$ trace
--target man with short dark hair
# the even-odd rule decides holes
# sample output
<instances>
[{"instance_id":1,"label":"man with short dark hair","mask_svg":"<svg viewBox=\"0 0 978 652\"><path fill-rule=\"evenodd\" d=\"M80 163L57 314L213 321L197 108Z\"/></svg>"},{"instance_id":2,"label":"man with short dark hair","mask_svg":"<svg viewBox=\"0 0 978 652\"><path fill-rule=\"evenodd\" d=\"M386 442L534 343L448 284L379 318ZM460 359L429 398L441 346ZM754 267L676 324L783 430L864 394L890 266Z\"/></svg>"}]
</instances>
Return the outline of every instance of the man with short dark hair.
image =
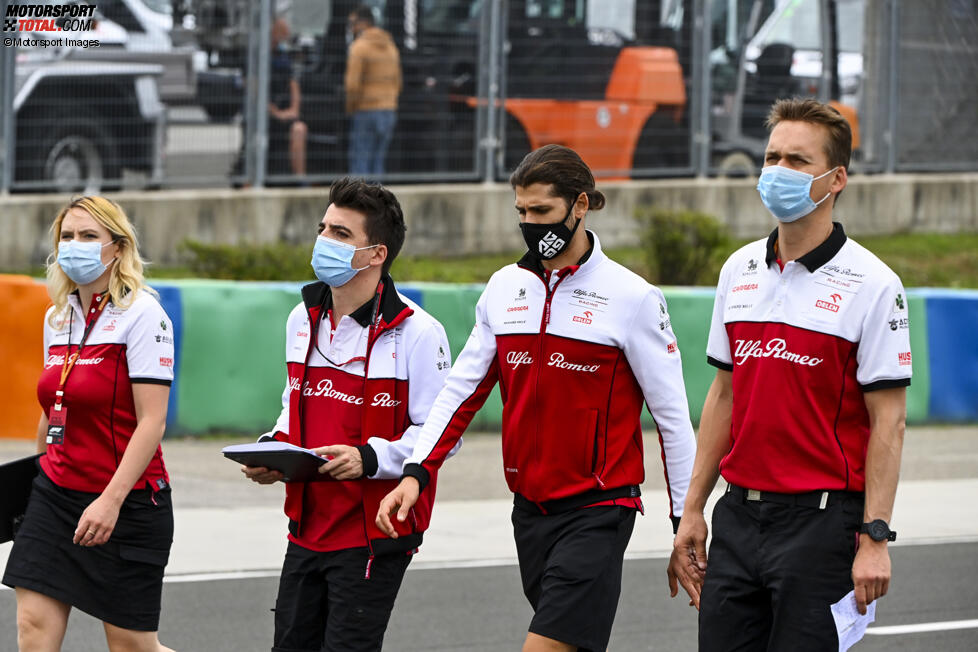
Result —
<instances>
[{"instance_id":1,"label":"man with short dark hair","mask_svg":"<svg viewBox=\"0 0 978 652\"><path fill-rule=\"evenodd\" d=\"M853 590L859 613L888 590L891 566L886 543L896 537L889 527L899 470L905 419L905 393L912 377L908 314L901 280L874 255L847 237L841 224L833 222L833 203L846 185L852 144L850 126L834 108L811 99L778 100L767 119L770 135L758 187L761 200L779 223L769 237L747 245L729 257L720 274L707 353L717 372L703 408L696 461L669 571L674 596L678 580L699 608L699 647L700 651L838 650L838 642L830 606ZM707 564L704 506L720 474L729 486L713 510L713 535Z\"/></svg>"},{"instance_id":2,"label":"man with short dark hair","mask_svg":"<svg viewBox=\"0 0 978 652\"><path fill-rule=\"evenodd\" d=\"M384 174L387 151L392 138L396 121L396 112L402 81L399 52L390 34L376 25L372 11L368 6L359 6L350 13L347 23L355 39L349 49L345 77L346 111L350 118L349 166L351 174L369 176L376 179Z\"/></svg>"},{"instance_id":3,"label":"man with short dark hair","mask_svg":"<svg viewBox=\"0 0 978 652\"><path fill-rule=\"evenodd\" d=\"M286 350L288 377L282 412L270 436L312 450L330 460L320 468L324 482L287 483L285 511L290 520L288 549L282 571L275 611L274 651L380 651L392 607L404 573L430 519L434 493L416 505L409 522L400 524L398 540L387 538L372 522L381 498L394 487L452 362L443 326L406 297L398 293L388 272L404 241L406 229L400 205L389 189L357 179L343 178L332 184L327 211L320 222L311 264L319 281L302 288L303 301L288 316ZM266 485L282 479L282 473L264 468L241 467L247 477Z\"/></svg>"},{"instance_id":4,"label":"man with short dark hair","mask_svg":"<svg viewBox=\"0 0 978 652\"><path fill-rule=\"evenodd\" d=\"M416 501L425 497L432 478L496 383L500 383L503 399L502 441L504 473L514 497L512 520L524 593L535 612L522 651L603 651L607 648L620 596L623 558L638 511L643 510L639 487L645 476L640 416L647 404L658 428L673 528L678 525L695 450L679 351L662 292L603 254L597 235L584 227L587 213L604 207L606 197L596 188L592 172L576 152L564 146L547 145L527 155L512 175L516 213L528 250L521 260L494 273L477 304L475 326L406 463L401 484L382 501L377 518L379 528L395 538Z\"/></svg>"}]
</instances>

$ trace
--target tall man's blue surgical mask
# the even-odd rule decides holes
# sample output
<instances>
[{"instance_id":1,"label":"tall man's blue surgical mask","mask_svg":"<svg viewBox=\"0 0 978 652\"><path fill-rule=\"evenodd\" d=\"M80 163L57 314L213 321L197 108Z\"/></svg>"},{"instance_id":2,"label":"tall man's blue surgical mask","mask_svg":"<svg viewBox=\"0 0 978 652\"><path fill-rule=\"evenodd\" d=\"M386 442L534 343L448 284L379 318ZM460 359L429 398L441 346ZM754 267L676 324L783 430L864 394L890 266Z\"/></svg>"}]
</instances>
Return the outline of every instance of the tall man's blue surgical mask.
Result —
<instances>
[{"instance_id":1,"label":"tall man's blue surgical mask","mask_svg":"<svg viewBox=\"0 0 978 652\"><path fill-rule=\"evenodd\" d=\"M57 263L68 277L78 285L86 285L96 280L106 271L107 267L101 260L101 248L113 243L81 242L72 240L59 243Z\"/></svg>"},{"instance_id":2,"label":"tall man's blue surgical mask","mask_svg":"<svg viewBox=\"0 0 978 652\"><path fill-rule=\"evenodd\" d=\"M370 249L379 245L373 245L357 248L352 245L334 240L324 236L319 236L314 246L311 263L316 276L321 281L332 287L339 287L347 283L360 271L370 266L352 268L352 260L355 252L362 249Z\"/></svg>"},{"instance_id":3,"label":"tall man's blue surgical mask","mask_svg":"<svg viewBox=\"0 0 978 652\"><path fill-rule=\"evenodd\" d=\"M790 223L808 215L830 196L830 192L817 202L811 199L810 194L813 181L822 178L835 171L838 166L817 177L807 173L780 166L773 165L762 168L757 187L763 203L773 215L782 223Z\"/></svg>"}]
</instances>

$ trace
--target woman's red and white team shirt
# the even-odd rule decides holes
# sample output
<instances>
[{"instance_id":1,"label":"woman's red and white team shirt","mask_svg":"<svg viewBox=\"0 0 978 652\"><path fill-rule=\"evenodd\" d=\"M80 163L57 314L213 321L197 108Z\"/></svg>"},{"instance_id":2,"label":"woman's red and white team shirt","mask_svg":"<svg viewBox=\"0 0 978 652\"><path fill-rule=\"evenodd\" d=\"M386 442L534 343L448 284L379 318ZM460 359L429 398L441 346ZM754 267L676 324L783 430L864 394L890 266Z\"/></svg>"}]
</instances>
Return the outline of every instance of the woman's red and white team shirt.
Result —
<instances>
[{"instance_id":1,"label":"woman's red and white team shirt","mask_svg":"<svg viewBox=\"0 0 978 652\"><path fill-rule=\"evenodd\" d=\"M103 491L116 471L137 424L132 388L133 383L171 384L173 379L174 347L172 323L156 298L146 291L140 291L128 309L122 309L109 300L100 314L97 308L103 296L95 295L90 306L83 310L77 294L70 294L65 312L56 318L53 327L48 319L54 308L49 309L44 321L44 367L38 385L38 398L45 414L50 414L59 385L65 356L76 352L89 319L96 319L83 349L66 382L62 404L67 411L63 443L49 445L41 464L46 475L59 486L73 490L97 493ZM135 487L157 490L168 486L169 479L159 447Z\"/></svg>"},{"instance_id":2,"label":"woman's red and white team shirt","mask_svg":"<svg viewBox=\"0 0 978 652\"><path fill-rule=\"evenodd\" d=\"M710 364L732 372L733 400L730 449L720 463L720 472L729 483L764 491L795 493L822 490L865 491L865 458L870 431L864 392L909 385L912 367L906 294L899 278L876 256L847 237L841 225L836 223L831 236L817 248L781 269L775 252L776 230L769 237L744 246L727 260L720 275L707 351Z\"/></svg>"}]
</instances>

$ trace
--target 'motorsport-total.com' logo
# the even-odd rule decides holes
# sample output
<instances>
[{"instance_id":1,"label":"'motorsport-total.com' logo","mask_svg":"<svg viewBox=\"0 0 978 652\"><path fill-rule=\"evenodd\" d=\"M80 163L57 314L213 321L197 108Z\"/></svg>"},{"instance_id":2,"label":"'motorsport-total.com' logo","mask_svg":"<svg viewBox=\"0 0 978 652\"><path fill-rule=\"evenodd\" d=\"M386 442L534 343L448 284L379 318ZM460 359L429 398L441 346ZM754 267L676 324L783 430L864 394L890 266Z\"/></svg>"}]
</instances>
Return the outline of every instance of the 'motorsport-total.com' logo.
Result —
<instances>
[{"instance_id":1,"label":"'motorsport-total.com' logo","mask_svg":"<svg viewBox=\"0 0 978 652\"><path fill-rule=\"evenodd\" d=\"M95 5L67 4L61 5L39 4L12 4L7 6L4 18L4 32L75 32L88 31L95 28L94 12L96 8Z\"/></svg>"}]
</instances>

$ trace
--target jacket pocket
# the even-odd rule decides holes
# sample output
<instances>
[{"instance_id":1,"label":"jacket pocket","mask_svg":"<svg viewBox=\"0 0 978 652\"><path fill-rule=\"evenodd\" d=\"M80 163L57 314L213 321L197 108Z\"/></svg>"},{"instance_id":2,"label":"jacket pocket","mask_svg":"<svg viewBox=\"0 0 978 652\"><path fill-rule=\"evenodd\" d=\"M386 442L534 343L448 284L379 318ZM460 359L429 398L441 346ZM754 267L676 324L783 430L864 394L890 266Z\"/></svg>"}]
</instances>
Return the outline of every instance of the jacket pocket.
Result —
<instances>
[{"instance_id":1,"label":"jacket pocket","mask_svg":"<svg viewBox=\"0 0 978 652\"><path fill-rule=\"evenodd\" d=\"M140 563L163 567L167 565L170 552L169 549L155 549L125 544L120 544L118 550L119 556L123 559L127 561Z\"/></svg>"},{"instance_id":2,"label":"jacket pocket","mask_svg":"<svg viewBox=\"0 0 978 652\"><path fill-rule=\"evenodd\" d=\"M599 442L597 430L598 417L599 411L596 409L587 409L580 419L583 424L584 456L584 464L583 473L588 476L594 474L598 458L598 450Z\"/></svg>"}]
</instances>

